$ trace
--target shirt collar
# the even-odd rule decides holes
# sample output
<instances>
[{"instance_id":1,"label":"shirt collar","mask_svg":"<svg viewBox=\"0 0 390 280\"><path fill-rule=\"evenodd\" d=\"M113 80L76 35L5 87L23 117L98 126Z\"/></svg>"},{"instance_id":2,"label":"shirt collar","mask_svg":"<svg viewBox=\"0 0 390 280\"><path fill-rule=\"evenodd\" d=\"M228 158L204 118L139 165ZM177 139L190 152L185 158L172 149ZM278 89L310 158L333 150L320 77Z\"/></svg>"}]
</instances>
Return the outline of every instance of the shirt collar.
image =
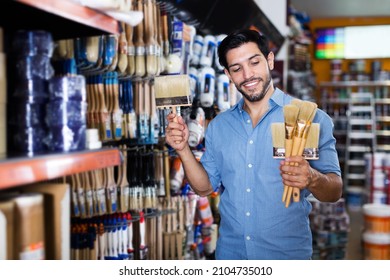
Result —
<instances>
[{"instance_id":1,"label":"shirt collar","mask_svg":"<svg viewBox=\"0 0 390 280\"><path fill-rule=\"evenodd\" d=\"M284 102L285 104L284 96L285 98L285 93L280 90L279 88L275 88L275 89L271 97L269 102L271 106L272 107L276 105L281 106L281 107L285 105ZM237 109L241 111L239 112L242 112L244 103L244 99L242 97L231 109L232 111Z\"/></svg>"}]
</instances>

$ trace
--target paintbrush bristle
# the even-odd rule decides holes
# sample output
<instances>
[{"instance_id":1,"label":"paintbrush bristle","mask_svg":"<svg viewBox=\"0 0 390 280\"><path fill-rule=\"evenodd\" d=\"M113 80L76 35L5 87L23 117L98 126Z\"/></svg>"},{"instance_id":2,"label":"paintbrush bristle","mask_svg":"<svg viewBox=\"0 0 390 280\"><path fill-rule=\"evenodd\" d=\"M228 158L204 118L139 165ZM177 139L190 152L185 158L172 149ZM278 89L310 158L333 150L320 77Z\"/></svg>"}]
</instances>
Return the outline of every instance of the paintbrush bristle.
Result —
<instances>
[{"instance_id":1,"label":"paintbrush bristle","mask_svg":"<svg viewBox=\"0 0 390 280\"><path fill-rule=\"evenodd\" d=\"M299 99L296 99L296 98L292 100L290 104L297 106L299 109L303 101Z\"/></svg>"},{"instance_id":2,"label":"paintbrush bristle","mask_svg":"<svg viewBox=\"0 0 390 280\"><path fill-rule=\"evenodd\" d=\"M154 81L156 102L156 107L184 106L190 106L192 102L190 96L191 96L190 79L188 75L167 75L155 77Z\"/></svg>"},{"instance_id":3,"label":"paintbrush bristle","mask_svg":"<svg viewBox=\"0 0 390 280\"><path fill-rule=\"evenodd\" d=\"M273 149L273 157L276 158L280 158L285 157L285 128L284 123L272 123L271 126L272 137Z\"/></svg>"},{"instance_id":4,"label":"paintbrush bristle","mask_svg":"<svg viewBox=\"0 0 390 280\"><path fill-rule=\"evenodd\" d=\"M272 123L271 126L272 137L273 147L276 148L284 148L285 135L285 131L284 124L282 123Z\"/></svg>"},{"instance_id":5,"label":"paintbrush bristle","mask_svg":"<svg viewBox=\"0 0 390 280\"><path fill-rule=\"evenodd\" d=\"M288 105L283 106L283 108L285 124L291 126L295 126L296 121L300 110L298 106L291 104L286 104Z\"/></svg>"},{"instance_id":6,"label":"paintbrush bristle","mask_svg":"<svg viewBox=\"0 0 390 280\"><path fill-rule=\"evenodd\" d=\"M310 131L309 131L307 139L305 144L305 148L318 148L319 138L320 127L318 123L312 123L310 127Z\"/></svg>"},{"instance_id":7,"label":"paintbrush bristle","mask_svg":"<svg viewBox=\"0 0 390 280\"><path fill-rule=\"evenodd\" d=\"M301 121L307 122L312 120L314 118L315 112L317 108L317 104L313 102L307 101L302 101L302 104L301 104L298 116L298 120Z\"/></svg>"}]
</instances>

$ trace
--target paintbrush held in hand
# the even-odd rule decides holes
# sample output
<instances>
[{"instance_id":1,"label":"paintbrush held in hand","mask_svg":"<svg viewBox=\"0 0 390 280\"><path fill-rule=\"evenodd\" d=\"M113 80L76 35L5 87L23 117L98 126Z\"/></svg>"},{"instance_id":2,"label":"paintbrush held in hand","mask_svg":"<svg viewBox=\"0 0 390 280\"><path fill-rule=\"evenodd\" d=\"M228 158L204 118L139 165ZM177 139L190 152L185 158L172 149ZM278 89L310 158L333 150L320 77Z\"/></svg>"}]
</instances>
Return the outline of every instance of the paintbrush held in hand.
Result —
<instances>
[{"instance_id":1,"label":"paintbrush held in hand","mask_svg":"<svg viewBox=\"0 0 390 280\"><path fill-rule=\"evenodd\" d=\"M316 113L317 108L317 104L309 101L303 101L295 100L289 105L297 104L296 107L299 107L299 111L296 120L294 131L293 133L292 148L290 156L302 155L306 142L312 122ZM293 193L293 198L295 202L300 201L300 192L299 188L287 187L287 195L283 194L283 203L284 201L287 208L291 201L291 196ZM287 151L287 144L286 147L286 157L288 156ZM291 114L287 109L286 111Z\"/></svg>"},{"instance_id":2,"label":"paintbrush held in hand","mask_svg":"<svg viewBox=\"0 0 390 280\"><path fill-rule=\"evenodd\" d=\"M293 140L294 134L296 127L296 123L299 111L299 107L295 105L291 104L289 104L283 107L284 116L285 136L284 144L285 148L285 156L286 158L290 156L291 156L293 145ZM288 186L284 186L284 189L282 201L285 202L287 195L288 190Z\"/></svg>"},{"instance_id":3,"label":"paintbrush held in hand","mask_svg":"<svg viewBox=\"0 0 390 280\"><path fill-rule=\"evenodd\" d=\"M188 75L166 75L164 76L159 76L155 77L154 81L156 102L156 108L171 108L173 113L177 114L177 106L190 106L191 104L190 93L191 95L190 83L190 79Z\"/></svg>"}]
</instances>

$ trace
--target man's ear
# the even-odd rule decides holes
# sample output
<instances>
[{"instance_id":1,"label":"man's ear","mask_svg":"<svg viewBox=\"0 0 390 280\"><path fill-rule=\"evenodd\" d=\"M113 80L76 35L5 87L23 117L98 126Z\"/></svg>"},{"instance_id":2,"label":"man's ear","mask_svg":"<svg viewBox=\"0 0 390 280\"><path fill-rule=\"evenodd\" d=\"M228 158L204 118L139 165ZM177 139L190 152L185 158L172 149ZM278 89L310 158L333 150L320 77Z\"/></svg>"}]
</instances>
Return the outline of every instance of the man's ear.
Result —
<instances>
[{"instance_id":1,"label":"man's ear","mask_svg":"<svg viewBox=\"0 0 390 280\"><path fill-rule=\"evenodd\" d=\"M267 61L269 66L270 71L271 70L275 69L274 68L274 54L271 50L271 53L270 51L267 57Z\"/></svg>"}]
</instances>

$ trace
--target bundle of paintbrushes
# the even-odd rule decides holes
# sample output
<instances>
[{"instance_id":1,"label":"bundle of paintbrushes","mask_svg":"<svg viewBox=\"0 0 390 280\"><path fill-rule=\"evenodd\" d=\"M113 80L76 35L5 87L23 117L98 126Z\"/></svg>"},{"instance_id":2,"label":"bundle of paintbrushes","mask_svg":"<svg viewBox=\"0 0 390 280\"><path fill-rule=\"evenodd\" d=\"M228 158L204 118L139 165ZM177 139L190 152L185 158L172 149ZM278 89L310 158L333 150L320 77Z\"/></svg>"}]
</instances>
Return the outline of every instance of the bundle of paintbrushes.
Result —
<instances>
[{"instance_id":1,"label":"bundle of paintbrushes","mask_svg":"<svg viewBox=\"0 0 390 280\"><path fill-rule=\"evenodd\" d=\"M305 156L304 151L305 147L310 143L310 147L314 148L318 147L318 140L319 128L318 124L311 125L317 109L317 104L309 101L302 101L295 98L291 103L283 107L284 117L285 122L284 125L284 137L285 157L300 155L304 155L306 158L311 156ZM291 201L291 196L293 196L294 203L300 201L300 192L299 188L295 188L288 186L284 186L284 190L282 200L287 208ZM309 133L312 128L314 133L310 133L310 138Z\"/></svg>"}]
</instances>

